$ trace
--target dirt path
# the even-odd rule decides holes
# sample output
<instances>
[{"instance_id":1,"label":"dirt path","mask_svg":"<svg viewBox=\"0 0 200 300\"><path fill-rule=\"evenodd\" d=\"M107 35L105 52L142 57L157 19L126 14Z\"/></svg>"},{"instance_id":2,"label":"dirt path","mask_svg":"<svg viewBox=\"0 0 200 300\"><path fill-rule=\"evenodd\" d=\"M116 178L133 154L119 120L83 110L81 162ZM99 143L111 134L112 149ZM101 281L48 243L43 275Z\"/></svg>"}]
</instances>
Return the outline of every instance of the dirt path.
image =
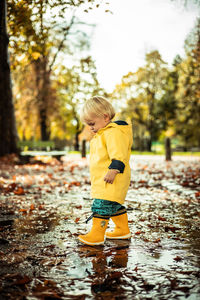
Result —
<instances>
[{"instance_id":1,"label":"dirt path","mask_svg":"<svg viewBox=\"0 0 200 300\"><path fill-rule=\"evenodd\" d=\"M132 237L130 241L106 241L103 247L92 247L81 245L77 240L77 235L86 231L91 227L91 222L86 225L85 220L90 214L90 208L92 201L89 196L90 186L87 160L75 156L65 157L62 163L52 160L42 164L38 163L26 165L20 165L13 163L13 159L1 161L0 174L1 209L0 214L0 256L1 260L0 279L0 299L25 299L29 300L40 299L179 299L200 299L200 164L200 158L190 157L174 157L172 162L165 162L162 156L136 156L131 158L132 179L126 203Z\"/></svg>"}]
</instances>

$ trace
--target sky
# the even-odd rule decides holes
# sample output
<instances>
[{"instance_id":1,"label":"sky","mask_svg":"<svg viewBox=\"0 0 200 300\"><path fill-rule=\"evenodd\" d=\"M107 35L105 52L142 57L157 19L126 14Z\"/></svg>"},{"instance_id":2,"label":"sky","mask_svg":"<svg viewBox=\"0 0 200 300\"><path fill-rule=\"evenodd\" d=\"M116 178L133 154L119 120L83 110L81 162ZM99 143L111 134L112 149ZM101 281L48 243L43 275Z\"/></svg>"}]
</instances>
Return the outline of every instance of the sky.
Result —
<instances>
[{"instance_id":1,"label":"sky","mask_svg":"<svg viewBox=\"0 0 200 300\"><path fill-rule=\"evenodd\" d=\"M198 9L194 5L186 9L175 0L176 4L168 0L108 0L109 3L97 9L89 10L89 13L82 14L82 19L90 23L97 24L92 35L90 53L96 63L98 79L102 87L108 92L112 92L116 84L120 83L123 76L130 72L134 72L145 63L145 53L157 49L160 53L163 59L170 65L177 54L184 56L184 42L188 34L194 26L199 13ZM110 9L112 13L105 13L105 9Z\"/></svg>"}]
</instances>

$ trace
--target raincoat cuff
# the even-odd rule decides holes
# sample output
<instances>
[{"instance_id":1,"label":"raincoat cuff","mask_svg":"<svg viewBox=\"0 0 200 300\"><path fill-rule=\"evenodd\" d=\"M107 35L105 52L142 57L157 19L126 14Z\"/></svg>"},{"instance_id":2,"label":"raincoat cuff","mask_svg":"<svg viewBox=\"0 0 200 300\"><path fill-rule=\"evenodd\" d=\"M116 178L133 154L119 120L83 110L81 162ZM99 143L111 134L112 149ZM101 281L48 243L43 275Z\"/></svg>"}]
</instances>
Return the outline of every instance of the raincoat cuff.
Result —
<instances>
[{"instance_id":1,"label":"raincoat cuff","mask_svg":"<svg viewBox=\"0 0 200 300\"><path fill-rule=\"evenodd\" d=\"M119 160L116 160L114 158L108 168L111 169L116 169L120 171L120 173L123 173L124 172L125 164Z\"/></svg>"}]
</instances>

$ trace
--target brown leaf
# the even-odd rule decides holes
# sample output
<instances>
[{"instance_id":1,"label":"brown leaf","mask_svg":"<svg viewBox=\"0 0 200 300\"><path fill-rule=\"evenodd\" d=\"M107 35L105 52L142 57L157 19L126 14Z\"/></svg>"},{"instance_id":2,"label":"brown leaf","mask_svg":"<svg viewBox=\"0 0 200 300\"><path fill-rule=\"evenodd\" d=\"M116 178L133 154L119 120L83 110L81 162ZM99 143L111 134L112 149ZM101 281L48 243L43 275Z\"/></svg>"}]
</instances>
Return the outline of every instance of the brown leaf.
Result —
<instances>
[{"instance_id":1,"label":"brown leaf","mask_svg":"<svg viewBox=\"0 0 200 300\"><path fill-rule=\"evenodd\" d=\"M10 184L5 188L5 192L8 193L13 191L17 186L17 184L16 183L12 183Z\"/></svg>"},{"instance_id":2,"label":"brown leaf","mask_svg":"<svg viewBox=\"0 0 200 300\"><path fill-rule=\"evenodd\" d=\"M15 195L24 195L25 193L24 189L22 187L18 187L14 192Z\"/></svg>"},{"instance_id":3,"label":"brown leaf","mask_svg":"<svg viewBox=\"0 0 200 300\"><path fill-rule=\"evenodd\" d=\"M30 206L30 211L34 210L35 209L35 205L32 203Z\"/></svg>"},{"instance_id":4,"label":"brown leaf","mask_svg":"<svg viewBox=\"0 0 200 300\"><path fill-rule=\"evenodd\" d=\"M172 232L176 232L174 231L179 230L179 228L172 226L165 226L164 229L165 227L165 232L168 232L170 229Z\"/></svg>"},{"instance_id":5,"label":"brown leaf","mask_svg":"<svg viewBox=\"0 0 200 300\"><path fill-rule=\"evenodd\" d=\"M43 205L39 205L38 209L41 210L45 209L44 208L44 206Z\"/></svg>"},{"instance_id":6,"label":"brown leaf","mask_svg":"<svg viewBox=\"0 0 200 300\"><path fill-rule=\"evenodd\" d=\"M19 209L19 212L23 212L23 213L27 212L27 209Z\"/></svg>"},{"instance_id":7,"label":"brown leaf","mask_svg":"<svg viewBox=\"0 0 200 300\"><path fill-rule=\"evenodd\" d=\"M152 242L157 243L161 241L161 239L159 238L155 240Z\"/></svg>"},{"instance_id":8,"label":"brown leaf","mask_svg":"<svg viewBox=\"0 0 200 300\"><path fill-rule=\"evenodd\" d=\"M195 193L196 198L200 197L200 191L198 192Z\"/></svg>"},{"instance_id":9,"label":"brown leaf","mask_svg":"<svg viewBox=\"0 0 200 300\"><path fill-rule=\"evenodd\" d=\"M159 215L158 218L158 220L162 221L166 221L166 218L163 217Z\"/></svg>"},{"instance_id":10,"label":"brown leaf","mask_svg":"<svg viewBox=\"0 0 200 300\"><path fill-rule=\"evenodd\" d=\"M30 282L32 280L27 276L25 275L24 277L17 279L14 283L13 281L13 285L23 285Z\"/></svg>"},{"instance_id":11,"label":"brown leaf","mask_svg":"<svg viewBox=\"0 0 200 300\"><path fill-rule=\"evenodd\" d=\"M75 206L75 208L80 209L83 207L80 205L79 206Z\"/></svg>"},{"instance_id":12,"label":"brown leaf","mask_svg":"<svg viewBox=\"0 0 200 300\"><path fill-rule=\"evenodd\" d=\"M135 235L139 235L143 232L142 231L139 231L135 232Z\"/></svg>"},{"instance_id":13,"label":"brown leaf","mask_svg":"<svg viewBox=\"0 0 200 300\"><path fill-rule=\"evenodd\" d=\"M182 260L184 258L179 257L181 256L177 256L173 259L176 261L177 261L177 262Z\"/></svg>"},{"instance_id":14,"label":"brown leaf","mask_svg":"<svg viewBox=\"0 0 200 300\"><path fill-rule=\"evenodd\" d=\"M82 184L80 182L76 181L69 183L68 188L69 189L73 186L79 186Z\"/></svg>"}]
</instances>

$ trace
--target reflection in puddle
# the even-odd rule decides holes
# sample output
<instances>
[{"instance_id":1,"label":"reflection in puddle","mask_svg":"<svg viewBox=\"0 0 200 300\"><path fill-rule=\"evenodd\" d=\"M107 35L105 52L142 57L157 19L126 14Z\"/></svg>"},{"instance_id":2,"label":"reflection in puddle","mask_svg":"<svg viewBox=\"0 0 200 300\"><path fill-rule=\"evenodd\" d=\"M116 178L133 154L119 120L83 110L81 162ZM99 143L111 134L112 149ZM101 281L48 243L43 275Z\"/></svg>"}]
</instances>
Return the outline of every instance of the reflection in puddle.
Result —
<instances>
[{"instance_id":1,"label":"reflection in puddle","mask_svg":"<svg viewBox=\"0 0 200 300\"><path fill-rule=\"evenodd\" d=\"M141 249L141 245L138 247L134 245L129 251L127 267L133 269L137 265L147 265L156 267L168 270L172 269L177 266L177 267L186 268L191 267L195 269L194 265L192 267L189 262L194 255L189 252L190 248L187 244L185 247L177 243L171 244L166 242L166 247L164 250L164 242L162 247L157 248L155 247L151 249L151 245L142 247ZM192 262L195 263L195 261Z\"/></svg>"},{"instance_id":2,"label":"reflection in puddle","mask_svg":"<svg viewBox=\"0 0 200 300\"><path fill-rule=\"evenodd\" d=\"M67 190L67 193L59 193L63 189L59 184L54 191L55 198L51 193L43 193L44 210L38 209L39 205L35 205L34 211L19 209L25 213L18 219L14 221L13 228L18 233L19 247L15 241L11 255L6 253L5 265L13 267L13 258L17 262L19 258L23 258L16 267L17 272L23 272L29 276L27 269L33 272L33 280L38 281L38 295L44 292L45 299L54 297L55 287L59 293L56 299L163 299L198 299L200 294L199 275L200 242L199 229L199 202L191 202L196 199L194 188L186 188L179 185L180 181L169 175L169 170L164 174L159 162L157 173L154 167L141 170L133 175L139 184L140 188L135 188L134 184L129 190L127 203L130 226L133 238L129 241L106 241L103 247L94 247L79 245L77 238L78 233L86 230L85 220L90 213L89 188L81 178L82 186L75 186L73 190ZM22 295L28 294L27 299L35 299L34 284L26 282L26 277L17 285L10 287L10 278L5 278L5 283L9 283L9 287L19 291ZM77 174L82 174L77 168ZM70 173L70 178L76 175ZM53 173L50 169L47 173ZM78 181L75 176L73 180Z\"/></svg>"},{"instance_id":3,"label":"reflection in puddle","mask_svg":"<svg viewBox=\"0 0 200 300\"><path fill-rule=\"evenodd\" d=\"M55 226L59 224L59 218L57 214L53 212L50 213L46 212L44 214L36 215L33 214L25 216L15 220L13 225L17 231L17 232L22 233L32 234L43 233L53 230Z\"/></svg>"},{"instance_id":4,"label":"reflection in puddle","mask_svg":"<svg viewBox=\"0 0 200 300\"><path fill-rule=\"evenodd\" d=\"M81 259L78 254L74 253L74 254L70 256L70 262L69 262L72 267L66 272L66 275L70 277L70 278L81 279L79 278L84 278L89 275L93 273L92 263L91 262L87 262L85 259Z\"/></svg>"}]
</instances>

